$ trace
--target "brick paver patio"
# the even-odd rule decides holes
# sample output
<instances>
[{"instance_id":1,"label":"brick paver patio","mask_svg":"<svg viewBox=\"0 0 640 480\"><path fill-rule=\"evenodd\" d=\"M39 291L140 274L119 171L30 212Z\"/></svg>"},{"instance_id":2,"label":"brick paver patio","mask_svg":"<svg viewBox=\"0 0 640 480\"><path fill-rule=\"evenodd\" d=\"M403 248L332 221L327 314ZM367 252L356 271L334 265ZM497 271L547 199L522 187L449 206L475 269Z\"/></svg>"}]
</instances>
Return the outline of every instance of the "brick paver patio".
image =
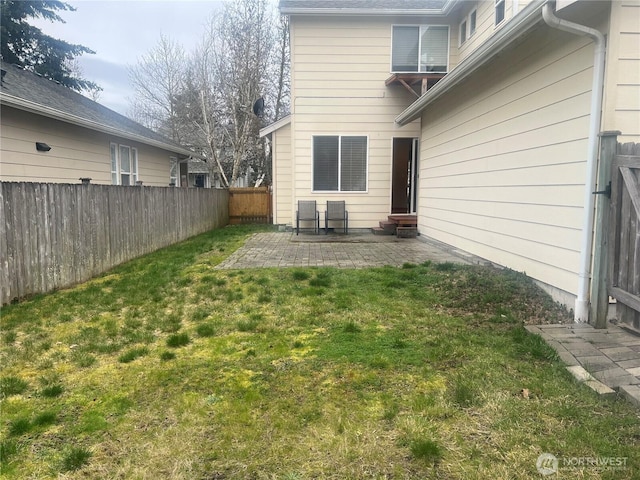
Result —
<instances>
[{"instance_id":1,"label":"brick paver patio","mask_svg":"<svg viewBox=\"0 0 640 480\"><path fill-rule=\"evenodd\" d=\"M527 326L528 331L542 336L549 345L556 350L560 358L567 366L570 372L580 381L584 382L599 393L615 395L615 390L635 405L640 406L640 337L609 322L607 329L596 329L587 324L547 325Z\"/></svg>"},{"instance_id":2,"label":"brick paver patio","mask_svg":"<svg viewBox=\"0 0 640 480\"><path fill-rule=\"evenodd\" d=\"M274 267L313 267L362 268L374 266L400 266L406 263L420 264L426 261L443 262L468 263L462 257L455 255L432 243L416 239L399 239L393 236L375 236L371 234L327 235L298 235L288 232L274 232L253 234L242 247L219 265L218 269L228 269Z\"/></svg>"}]
</instances>

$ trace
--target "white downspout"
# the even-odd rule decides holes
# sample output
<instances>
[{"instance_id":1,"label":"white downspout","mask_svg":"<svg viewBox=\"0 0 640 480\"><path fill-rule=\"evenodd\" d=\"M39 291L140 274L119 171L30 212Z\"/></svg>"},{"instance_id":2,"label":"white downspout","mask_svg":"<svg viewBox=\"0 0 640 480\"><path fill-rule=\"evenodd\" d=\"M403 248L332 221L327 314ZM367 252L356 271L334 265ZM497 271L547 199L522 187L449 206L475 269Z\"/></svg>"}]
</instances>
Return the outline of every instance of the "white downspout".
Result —
<instances>
[{"instance_id":1,"label":"white downspout","mask_svg":"<svg viewBox=\"0 0 640 480\"><path fill-rule=\"evenodd\" d=\"M592 91L587 156L587 172L584 197L583 227L581 243L580 264L578 293L575 305L574 322L579 323L588 322L591 258L592 254L595 205L595 197L592 193L595 189L597 166L598 146L603 94L605 54L605 39L602 33L597 30L556 17L553 12L553 2L549 1L543 5L542 16L548 26L578 35L590 37L595 43Z\"/></svg>"}]
</instances>

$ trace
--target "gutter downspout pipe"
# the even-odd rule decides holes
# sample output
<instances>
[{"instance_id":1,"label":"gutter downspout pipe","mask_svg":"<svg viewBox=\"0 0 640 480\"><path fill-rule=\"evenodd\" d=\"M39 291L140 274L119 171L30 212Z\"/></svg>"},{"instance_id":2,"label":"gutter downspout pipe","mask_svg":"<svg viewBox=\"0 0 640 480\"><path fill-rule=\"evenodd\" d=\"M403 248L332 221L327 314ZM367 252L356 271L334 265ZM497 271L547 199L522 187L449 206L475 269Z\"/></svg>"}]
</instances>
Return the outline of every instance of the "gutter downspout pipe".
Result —
<instances>
[{"instance_id":1,"label":"gutter downspout pipe","mask_svg":"<svg viewBox=\"0 0 640 480\"><path fill-rule=\"evenodd\" d=\"M603 96L605 56L605 39L602 33L594 29L558 18L554 14L554 1L548 1L543 5L542 14L545 23L550 27L581 36L587 36L594 41L594 63L587 156L587 175L585 185L583 223L581 246L578 294L575 302L574 319L575 323L583 323L588 322L589 312L589 299L590 277L595 209L595 199L594 194L597 172L598 145Z\"/></svg>"}]
</instances>

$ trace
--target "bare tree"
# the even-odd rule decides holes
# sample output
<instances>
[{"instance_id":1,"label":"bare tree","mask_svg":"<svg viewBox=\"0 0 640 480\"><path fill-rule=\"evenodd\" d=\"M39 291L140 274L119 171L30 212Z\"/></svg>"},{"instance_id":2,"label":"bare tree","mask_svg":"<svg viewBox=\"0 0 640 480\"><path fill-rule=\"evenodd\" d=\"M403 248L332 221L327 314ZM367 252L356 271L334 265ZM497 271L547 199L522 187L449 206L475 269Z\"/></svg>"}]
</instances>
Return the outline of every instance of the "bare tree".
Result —
<instances>
[{"instance_id":1,"label":"bare tree","mask_svg":"<svg viewBox=\"0 0 640 480\"><path fill-rule=\"evenodd\" d=\"M274 118L271 120L277 120L289 114L290 108L289 102L290 96L290 53L289 22L287 16L281 16L277 29L277 41L274 60L270 63L276 70L276 74L272 76L277 79L274 86L275 94Z\"/></svg>"},{"instance_id":2,"label":"bare tree","mask_svg":"<svg viewBox=\"0 0 640 480\"><path fill-rule=\"evenodd\" d=\"M216 168L225 186L235 185L242 176L252 172L256 186L268 178L270 173L270 163L263 140L259 136L259 130L265 123L285 116L289 107L289 51L288 26L285 19L279 19L272 3L268 0L238 0L225 2L220 11L212 17L200 44L187 59L181 47L163 36L158 45L131 70L131 78L137 91L133 111L135 118L150 127L169 135L176 141L194 148ZM262 97L267 105L264 116L260 118L253 114L253 103Z\"/></svg>"},{"instance_id":3,"label":"bare tree","mask_svg":"<svg viewBox=\"0 0 640 480\"><path fill-rule=\"evenodd\" d=\"M150 128L163 133L177 142L183 142L183 129L176 117L177 105L177 99L184 86L184 65L186 57L183 47L166 36L161 35L157 45L139 60L137 64L129 69L130 79L133 85L135 96L131 111L131 116L140 123Z\"/></svg>"},{"instance_id":4,"label":"bare tree","mask_svg":"<svg viewBox=\"0 0 640 480\"><path fill-rule=\"evenodd\" d=\"M214 117L208 119L211 128L221 137L216 144L226 147L218 158L232 185L254 165L258 165L265 152L259 138L260 119L253 114L252 107L255 101L265 94L268 86L267 77L272 56L274 41L274 32L272 27L273 9L268 0L243 0L225 3L222 12L211 20L208 33L196 61L201 81L200 88L206 90L203 110Z\"/></svg>"}]
</instances>

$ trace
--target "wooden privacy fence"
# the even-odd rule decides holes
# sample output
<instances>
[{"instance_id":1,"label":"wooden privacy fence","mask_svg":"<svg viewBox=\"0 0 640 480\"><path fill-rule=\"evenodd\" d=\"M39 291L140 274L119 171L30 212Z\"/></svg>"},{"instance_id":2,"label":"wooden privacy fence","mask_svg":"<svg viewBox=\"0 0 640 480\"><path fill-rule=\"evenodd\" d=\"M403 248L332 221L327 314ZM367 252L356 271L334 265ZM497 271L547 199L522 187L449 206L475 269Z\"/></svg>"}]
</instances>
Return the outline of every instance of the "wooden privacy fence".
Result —
<instances>
[{"instance_id":1,"label":"wooden privacy fence","mask_svg":"<svg viewBox=\"0 0 640 480\"><path fill-rule=\"evenodd\" d=\"M609 295L616 299L616 316L619 321L640 331L640 144L630 143L621 144L616 141L620 132L602 132L601 140L600 168L598 178L598 193L594 261L594 275L592 285L592 307L591 311L592 323L599 328L606 328Z\"/></svg>"},{"instance_id":2,"label":"wooden privacy fence","mask_svg":"<svg viewBox=\"0 0 640 480\"><path fill-rule=\"evenodd\" d=\"M245 188L229 188L229 224L270 224L272 221L272 196L269 187L258 187L256 188L249 187Z\"/></svg>"},{"instance_id":3,"label":"wooden privacy fence","mask_svg":"<svg viewBox=\"0 0 640 480\"><path fill-rule=\"evenodd\" d=\"M42 293L84 281L126 261L228 223L228 194L227 190L148 187L125 187L119 186L0 182L0 297L2 305L30 294Z\"/></svg>"},{"instance_id":4,"label":"wooden privacy fence","mask_svg":"<svg viewBox=\"0 0 640 480\"><path fill-rule=\"evenodd\" d=\"M609 294L616 299L618 320L640 331L640 144L627 143L622 145L618 144L617 154L612 164L611 185L610 235Z\"/></svg>"}]
</instances>

